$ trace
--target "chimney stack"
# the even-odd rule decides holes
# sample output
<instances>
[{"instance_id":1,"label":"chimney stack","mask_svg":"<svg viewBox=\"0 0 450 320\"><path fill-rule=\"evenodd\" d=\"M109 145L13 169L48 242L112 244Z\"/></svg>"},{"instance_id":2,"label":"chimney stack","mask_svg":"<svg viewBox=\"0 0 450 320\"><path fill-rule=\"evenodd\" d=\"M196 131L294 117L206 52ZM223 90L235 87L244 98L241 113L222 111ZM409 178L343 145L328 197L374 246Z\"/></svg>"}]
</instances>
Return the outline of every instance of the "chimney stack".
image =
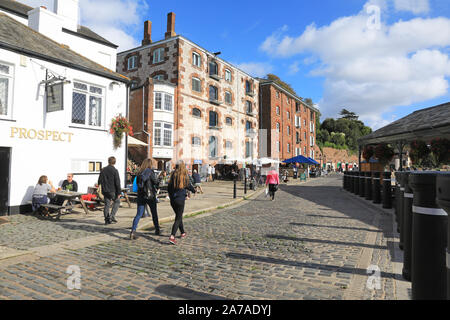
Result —
<instances>
[{"instance_id":1,"label":"chimney stack","mask_svg":"<svg viewBox=\"0 0 450 320\"><path fill-rule=\"evenodd\" d=\"M167 23L167 31L165 34L165 39L167 39L176 36L175 29L175 13L171 12L168 14Z\"/></svg>"},{"instance_id":2,"label":"chimney stack","mask_svg":"<svg viewBox=\"0 0 450 320\"><path fill-rule=\"evenodd\" d=\"M144 36L142 41L142 45L144 46L152 43L151 36L151 30L152 22L148 20L144 22Z\"/></svg>"}]
</instances>

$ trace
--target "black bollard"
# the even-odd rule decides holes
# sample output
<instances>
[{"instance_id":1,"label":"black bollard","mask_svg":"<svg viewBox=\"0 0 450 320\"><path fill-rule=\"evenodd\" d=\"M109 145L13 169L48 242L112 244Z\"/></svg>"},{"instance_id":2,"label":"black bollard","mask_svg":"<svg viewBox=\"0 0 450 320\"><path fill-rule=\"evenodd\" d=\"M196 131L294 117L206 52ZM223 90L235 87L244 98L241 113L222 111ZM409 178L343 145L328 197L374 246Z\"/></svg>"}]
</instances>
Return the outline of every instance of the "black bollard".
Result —
<instances>
[{"instance_id":1,"label":"black bollard","mask_svg":"<svg viewBox=\"0 0 450 320\"><path fill-rule=\"evenodd\" d=\"M381 193L380 176L380 172L373 172L373 184L372 188L373 194L372 199L373 197L373 203L378 204L382 203L381 202Z\"/></svg>"},{"instance_id":2,"label":"black bollard","mask_svg":"<svg viewBox=\"0 0 450 320\"><path fill-rule=\"evenodd\" d=\"M365 190L365 199L368 200L372 200L372 172L366 172Z\"/></svg>"},{"instance_id":3,"label":"black bollard","mask_svg":"<svg viewBox=\"0 0 450 320\"><path fill-rule=\"evenodd\" d=\"M395 213L395 220L397 223L398 225L398 218L400 206L400 203L396 200L400 198L400 171L397 171L394 173L395 177L395 187L394 191L395 195L395 201L394 205ZM398 228L397 231L398 233Z\"/></svg>"},{"instance_id":4,"label":"black bollard","mask_svg":"<svg viewBox=\"0 0 450 320\"><path fill-rule=\"evenodd\" d=\"M343 189L346 190L347 190L347 173L345 170L343 180Z\"/></svg>"},{"instance_id":5,"label":"black bollard","mask_svg":"<svg viewBox=\"0 0 450 320\"><path fill-rule=\"evenodd\" d=\"M365 172L360 172L359 189L359 196L361 197L365 197L365 187Z\"/></svg>"},{"instance_id":6,"label":"black bollard","mask_svg":"<svg viewBox=\"0 0 450 320\"><path fill-rule=\"evenodd\" d=\"M391 172L383 172L383 188L382 203L382 207L388 209L392 208L392 203L391 184Z\"/></svg>"},{"instance_id":7,"label":"black bollard","mask_svg":"<svg viewBox=\"0 0 450 320\"><path fill-rule=\"evenodd\" d=\"M403 248L404 254L402 275L405 280L411 281L411 261L412 239L412 214L413 196L413 192L410 186L409 182L409 178L410 172L406 172L405 171L403 181L404 190L403 199L402 231L401 233L403 236Z\"/></svg>"},{"instance_id":8,"label":"black bollard","mask_svg":"<svg viewBox=\"0 0 450 320\"><path fill-rule=\"evenodd\" d=\"M350 181L349 192L353 193L354 189L355 173L354 171L351 172Z\"/></svg>"},{"instance_id":9,"label":"black bollard","mask_svg":"<svg viewBox=\"0 0 450 320\"><path fill-rule=\"evenodd\" d=\"M395 200L397 204L398 202L398 213L397 232L398 232L400 236L399 243L399 247L402 251L403 249L403 244L404 236L402 232L403 216L403 207L404 195L405 187L404 189L405 181L405 172L400 172L399 177L399 192L398 199L396 198Z\"/></svg>"},{"instance_id":10,"label":"black bollard","mask_svg":"<svg viewBox=\"0 0 450 320\"><path fill-rule=\"evenodd\" d=\"M439 206L443 209L449 214L450 212L450 173L441 173L437 175L436 186L436 200ZM447 299L450 300L450 235L450 224L448 224L447 235L447 248L446 252L447 268Z\"/></svg>"},{"instance_id":11,"label":"black bollard","mask_svg":"<svg viewBox=\"0 0 450 320\"><path fill-rule=\"evenodd\" d=\"M247 176L245 176L244 183L244 194L247 194Z\"/></svg>"},{"instance_id":12,"label":"black bollard","mask_svg":"<svg viewBox=\"0 0 450 320\"><path fill-rule=\"evenodd\" d=\"M439 208L436 202L436 172L415 172L410 174L409 183L414 192L413 204L412 261L411 265L412 277L412 298L415 300L444 300L447 296L447 281L446 258L447 232L447 214L443 209Z\"/></svg>"},{"instance_id":13,"label":"black bollard","mask_svg":"<svg viewBox=\"0 0 450 320\"><path fill-rule=\"evenodd\" d=\"M236 199L237 197L237 179L234 179L233 188L233 198Z\"/></svg>"},{"instance_id":14,"label":"black bollard","mask_svg":"<svg viewBox=\"0 0 450 320\"><path fill-rule=\"evenodd\" d=\"M358 171L356 171L355 174L354 187L353 192L355 195L359 195L359 188L360 172Z\"/></svg>"}]
</instances>

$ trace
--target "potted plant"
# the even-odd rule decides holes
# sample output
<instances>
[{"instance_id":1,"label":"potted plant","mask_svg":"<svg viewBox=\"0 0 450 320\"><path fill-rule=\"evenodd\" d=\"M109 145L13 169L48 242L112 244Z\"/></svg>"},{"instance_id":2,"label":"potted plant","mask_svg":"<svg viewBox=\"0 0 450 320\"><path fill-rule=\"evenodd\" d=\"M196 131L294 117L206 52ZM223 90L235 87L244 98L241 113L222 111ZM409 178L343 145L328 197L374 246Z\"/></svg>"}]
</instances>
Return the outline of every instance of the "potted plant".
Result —
<instances>
[{"instance_id":1,"label":"potted plant","mask_svg":"<svg viewBox=\"0 0 450 320\"><path fill-rule=\"evenodd\" d=\"M432 154L436 167L438 167L441 165L445 165L450 163L450 140L441 138L437 138L432 140L430 144L431 146L431 150Z\"/></svg>"},{"instance_id":2,"label":"potted plant","mask_svg":"<svg viewBox=\"0 0 450 320\"><path fill-rule=\"evenodd\" d=\"M129 121L124 117L120 114L119 115L112 119L110 127L110 132L113 136L113 143L114 149L115 149L119 148L122 142L123 134L125 133L129 135L129 136L133 136L133 129Z\"/></svg>"},{"instance_id":3,"label":"potted plant","mask_svg":"<svg viewBox=\"0 0 450 320\"><path fill-rule=\"evenodd\" d=\"M420 140L415 140L410 143L410 147L409 156L410 157L413 164L418 166L422 165L423 161L427 158L430 153L430 150L425 142Z\"/></svg>"},{"instance_id":4,"label":"potted plant","mask_svg":"<svg viewBox=\"0 0 450 320\"><path fill-rule=\"evenodd\" d=\"M383 166L384 166L391 161L394 155L394 149L389 145L385 143L384 143L377 145L374 150L374 153L376 157Z\"/></svg>"}]
</instances>

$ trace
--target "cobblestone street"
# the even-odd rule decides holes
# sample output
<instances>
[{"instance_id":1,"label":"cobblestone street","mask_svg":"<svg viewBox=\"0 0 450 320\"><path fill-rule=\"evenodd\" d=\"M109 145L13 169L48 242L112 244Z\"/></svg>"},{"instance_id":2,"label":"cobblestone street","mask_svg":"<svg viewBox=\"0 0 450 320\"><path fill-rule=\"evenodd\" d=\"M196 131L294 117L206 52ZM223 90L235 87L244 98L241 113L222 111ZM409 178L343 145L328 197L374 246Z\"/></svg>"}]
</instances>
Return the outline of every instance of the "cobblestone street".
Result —
<instances>
[{"instance_id":1,"label":"cobblestone street","mask_svg":"<svg viewBox=\"0 0 450 320\"><path fill-rule=\"evenodd\" d=\"M184 220L187 239L177 239L178 246L168 245L171 223L162 224L163 236L155 236L152 231L138 233L140 239L129 241L129 229L109 229L103 225L72 220L60 222L40 220L32 216L12 216L10 223L0 224L0 246L24 251L22 255L0 261L0 299L288 299L409 299L399 288L398 283L405 285L393 264L399 260L395 253L396 240L391 216L342 189L342 176L313 179L302 185L281 185L274 202L262 195L231 207ZM81 273L81 290L68 290L66 283L70 275L65 272L70 265L79 266ZM370 276L367 272L368 265L376 265L380 270L379 287L372 289L368 288L367 281Z\"/></svg>"}]
</instances>

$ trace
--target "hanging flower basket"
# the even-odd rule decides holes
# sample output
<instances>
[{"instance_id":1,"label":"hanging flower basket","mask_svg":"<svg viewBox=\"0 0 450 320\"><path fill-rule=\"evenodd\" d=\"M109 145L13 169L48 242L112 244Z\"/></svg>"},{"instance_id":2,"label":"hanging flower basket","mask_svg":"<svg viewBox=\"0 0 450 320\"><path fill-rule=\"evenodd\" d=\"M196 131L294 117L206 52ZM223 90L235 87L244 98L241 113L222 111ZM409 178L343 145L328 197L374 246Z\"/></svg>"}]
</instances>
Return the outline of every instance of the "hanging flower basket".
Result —
<instances>
[{"instance_id":1,"label":"hanging flower basket","mask_svg":"<svg viewBox=\"0 0 450 320\"><path fill-rule=\"evenodd\" d=\"M446 139L438 138L431 140L431 150L432 154L437 166L450 164L450 140Z\"/></svg>"},{"instance_id":2,"label":"hanging flower basket","mask_svg":"<svg viewBox=\"0 0 450 320\"><path fill-rule=\"evenodd\" d=\"M120 147L122 142L124 132L130 136L133 136L133 129L130 123L126 118L121 115L119 115L112 119L110 127L110 132L113 136L113 143L114 149L116 149Z\"/></svg>"},{"instance_id":3,"label":"hanging flower basket","mask_svg":"<svg viewBox=\"0 0 450 320\"><path fill-rule=\"evenodd\" d=\"M411 160L414 165L421 165L423 161L427 158L431 151L430 150L425 142L420 140L415 140L410 143L410 147L409 156Z\"/></svg>"},{"instance_id":4,"label":"hanging flower basket","mask_svg":"<svg viewBox=\"0 0 450 320\"><path fill-rule=\"evenodd\" d=\"M377 145L374 149L374 153L376 157L383 166L384 166L391 161L394 155L394 151L392 147L385 143Z\"/></svg>"},{"instance_id":5,"label":"hanging flower basket","mask_svg":"<svg viewBox=\"0 0 450 320\"><path fill-rule=\"evenodd\" d=\"M369 162L371 158L374 154L374 150L373 146L365 146L363 152L363 158L368 162Z\"/></svg>"}]
</instances>

